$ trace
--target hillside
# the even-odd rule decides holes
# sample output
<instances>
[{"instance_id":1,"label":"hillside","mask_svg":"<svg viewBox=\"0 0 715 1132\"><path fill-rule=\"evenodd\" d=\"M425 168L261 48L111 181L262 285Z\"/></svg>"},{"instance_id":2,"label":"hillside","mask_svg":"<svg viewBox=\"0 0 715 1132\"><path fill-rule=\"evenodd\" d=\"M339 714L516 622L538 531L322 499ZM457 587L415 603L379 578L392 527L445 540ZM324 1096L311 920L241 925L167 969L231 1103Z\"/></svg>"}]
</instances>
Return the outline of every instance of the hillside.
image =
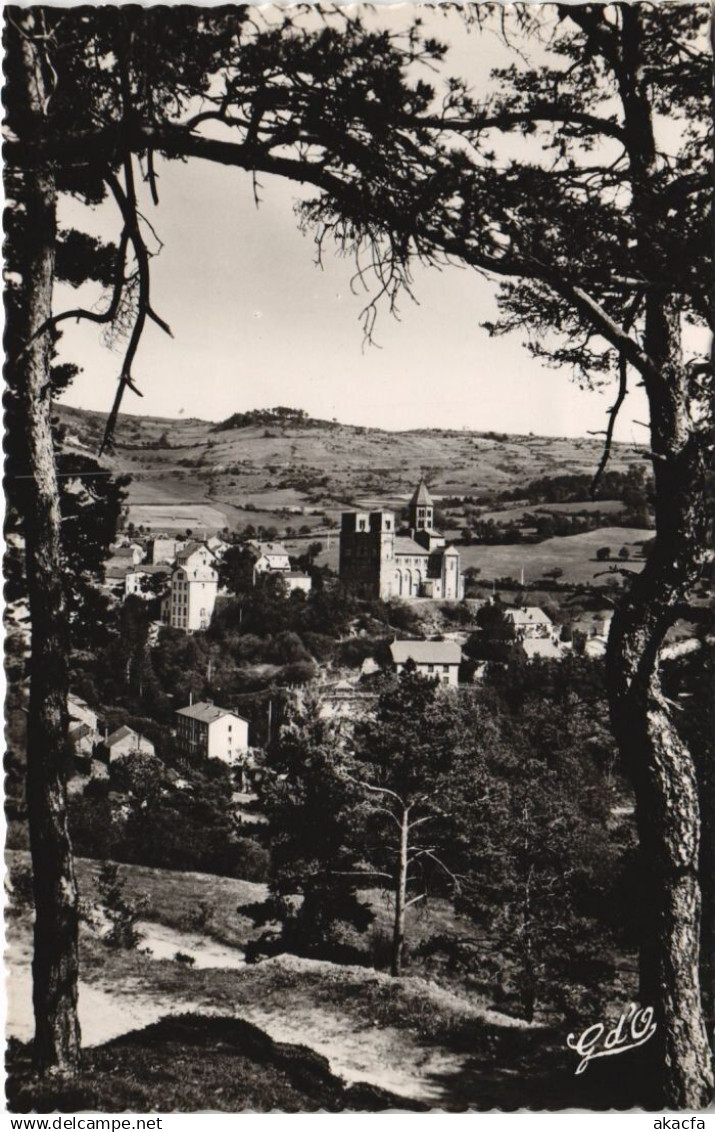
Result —
<instances>
[{"instance_id":1,"label":"hillside","mask_svg":"<svg viewBox=\"0 0 715 1132\"><path fill-rule=\"evenodd\" d=\"M146 418L124 415L119 418L115 451L103 462L117 473L130 474L128 521L155 529L192 529L211 532L226 526L240 529L248 524L321 528L350 506L403 506L423 473L435 497L488 497L540 477L571 473L593 474L602 447L599 438L556 438L435 429L397 432L308 419L285 424L251 424L235 428L195 419ZM106 418L101 414L60 405L58 411L70 450L96 453ZM623 444L614 446L610 467L620 471L644 458L645 449Z\"/></svg>"}]
</instances>

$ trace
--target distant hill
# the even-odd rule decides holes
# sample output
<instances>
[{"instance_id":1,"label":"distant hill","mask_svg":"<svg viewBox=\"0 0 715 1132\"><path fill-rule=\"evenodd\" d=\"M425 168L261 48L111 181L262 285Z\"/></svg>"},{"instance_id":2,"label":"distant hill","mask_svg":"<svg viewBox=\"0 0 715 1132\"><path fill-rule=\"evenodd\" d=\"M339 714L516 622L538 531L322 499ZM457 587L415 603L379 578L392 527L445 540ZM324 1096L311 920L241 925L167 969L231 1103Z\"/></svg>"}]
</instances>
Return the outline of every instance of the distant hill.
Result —
<instances>
[{"instance_id":1,"label":"distant hill","mask_svg":"<svg viewBox=\"0 0 715 1132\"><path fill-rule=\"evenodd\" d=\"M436 497L487 501L503 491L516 489L537 478L572 474L593 475L602 449L598 438L559 438L439 429L394 432L310 418L303 410L279 408L236 413L220 424L191 418L159 418L119 415L115 451L102 460L111 470L131 475L128 519L156 530L190 528L205 531L253 525L323 528L349 506L402 508L422 474ZM85 453L98 451L106 416L100 413L59 405L57 411L69 449ZM615 444L609 468L620 471L647 457L644 447Z\"/></svg>"},{"instance_id":2,"label":"distant hill","mask_svg":"<svg viewBox=\"0 0 715 1132\"><path fill-rule=\"evenodd\" d=\"M256 425L260 426L297 427L308 428L312 427L327 428L335 428L340 427L337 421L331 421L313 418L304 410L279 406L272 409L252 410L236 413L213 427L212 432L217 432L250 427Z\"/></svg>"}]
</instances>

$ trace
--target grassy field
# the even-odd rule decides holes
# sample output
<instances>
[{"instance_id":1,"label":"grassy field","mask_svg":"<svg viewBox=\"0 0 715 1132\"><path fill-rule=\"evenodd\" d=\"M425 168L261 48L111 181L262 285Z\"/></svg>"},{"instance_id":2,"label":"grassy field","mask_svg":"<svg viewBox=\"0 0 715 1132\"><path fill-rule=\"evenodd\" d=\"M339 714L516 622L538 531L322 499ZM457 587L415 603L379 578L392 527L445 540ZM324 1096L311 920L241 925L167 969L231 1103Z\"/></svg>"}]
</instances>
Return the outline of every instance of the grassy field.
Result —
<instances>
[{"instance_id":1,"label":"grassy field","mask_svg":"<svg viewBox=\"0 0 715 1132\"><path fill-rule=\"evenodd\" d=\"M52 1092L32 1080L27 1047L11 1041L9 1053L11 1107L14 1111L91 1110L189 1111L296 1110L439 1106L450 1110L534 1107L551 1108L632 1105L639 1062L624 1055L613 1080L604 1080L601 1066L578 1078L558 1021L539 1017L532 1025L498 1011L476 993L456 992L415 973L396 979L369 967L347 966L284 955L237 969L200 968L134 951L108 949L86 924L80 938L80 1015L85 999L94 1010L83 1021L85 1037L92 1046L92 1026L109 1014L117 1020L113 1036L85 1050L83 1073L67 1092ZM259 886L198 874L121 866L128 894L150 893L150 917L180 926L200 900L210 904L215 930L237 943L245 939L240 908L265 891ZM8 916L8 967L11 987L22 979L29 998L30 914ZM83 900L96 897L97 862L77 861ZM443 909L432 913L432 931L448 927ZM616 1016L623 995L633 994L629 985L608 1000ZM27 855L11 853L11 876ZM425 916L412 919L413 936L428 923ZM390 909L383 904L378 917L386 925Z\"/></svg>"},{"instance_id":2,"label":"grassy field","mask_svg":"<svg viewBox=\"0 0 715 1132\"><path fill-rule=\"evenodd\" d=\"M652 532L638 528L608 527L573 536L552 538L537 544L502 546L474 545L460 548L462 570L473 567L481 569L481 578L513 577L518 580L523 567L525 582L536 583L543 577L544 571L557 566L563 570L562 583L588 583L603 585L610 578L603 572L608 570L610 564L596 560L595 555L599 548L609 546L616 565L621 565L618 554L622 546L627 546L631 556L625 567L638 572L643 568L644 559L635 557L639 550L636 544L652 538Z\"/></svg>"}]
</instances>

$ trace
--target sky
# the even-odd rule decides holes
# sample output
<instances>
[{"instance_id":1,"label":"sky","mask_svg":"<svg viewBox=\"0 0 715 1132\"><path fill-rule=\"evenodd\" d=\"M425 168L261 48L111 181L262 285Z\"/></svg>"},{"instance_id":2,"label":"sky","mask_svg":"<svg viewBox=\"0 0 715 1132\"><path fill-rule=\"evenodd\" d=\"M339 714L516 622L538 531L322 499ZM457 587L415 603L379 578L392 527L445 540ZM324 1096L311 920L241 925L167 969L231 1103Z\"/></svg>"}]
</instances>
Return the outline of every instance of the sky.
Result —
<instances>
[{"instance_id":1,"label":"sky","mask_svg":"<svg viewBox=\"0 0 715 1132\"><path fill-rule=\"evenodd\" d=\"M398 321L382 308L375 331L376 346L365 346L359 316L369 296L353 282L354 264L327 249L322 269L317 266L313 237L300 232L294 210L301 188L290 181L260 176L260 207L256 208L250 175L244 172L194 161L159 163L160 205L145 209L163 245L152 263L152 304L174 331L171 339L151 324L145 332L134 371L143 399L127 393L123 410L144 415L220 420L239 410L286 405L347 423L395 429L434 427L575 436L604 428L615 390L581 391L565 370L553 370L530 356L518 333L492 339L481 324L496 317L495 284L462 267L415 270L414 302L404 295ZM103 344L97 326L70 324L62 337L61 356L84 367L63 400L73 405L106 412L111 405L121 356ZM435 33L454 45L452 69L482 83L489 67L508 61L496 37L466 33L462 20L441 17ZM61 204L60 224L77 224L108 239L117 238L116 217L109 205L90 211L74 202ZM640 390L634 390L625 403L616 438L641 444L646 438L647 406ZM58 285L55 309L100 301L100 293L88 285L77 291ZM403 5L380 17L403 22L409 9Z\"/></svg>"}]
</instances>

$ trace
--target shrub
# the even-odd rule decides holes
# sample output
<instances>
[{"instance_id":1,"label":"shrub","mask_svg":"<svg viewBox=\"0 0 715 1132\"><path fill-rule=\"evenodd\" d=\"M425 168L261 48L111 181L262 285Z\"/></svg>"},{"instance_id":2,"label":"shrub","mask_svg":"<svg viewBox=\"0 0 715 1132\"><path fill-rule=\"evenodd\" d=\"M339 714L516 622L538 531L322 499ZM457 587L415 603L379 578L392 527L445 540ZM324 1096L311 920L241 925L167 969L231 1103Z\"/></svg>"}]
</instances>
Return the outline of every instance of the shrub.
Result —
<instances>
[{"instance_id":1,"label":"shrub","mask_svg":"<svg viewBox=\"0 0 715 1132\"><path fill-rule=\"evenodd\" d=\"M110 925L103 938L105 945L111 948L130 950L135 948L143 937L135 925L146 912L149 902L149 895L143 895L137 900L129 900L125 895L125 881L119 877L118 865L113 862L107 861L102 864L98 879L98 891L104 914Z\"/></svg>"},{"instance_id":2,"label":"shrub","mask_svg":"<svg viewBox=\"0 0 715 1132\"><path fill-rule=\"evenodd\" d=\"M195 958L183 952L177 951L173 957L174 961L185 966L193 967L195 963Z\"/></svg>"}]
</instances>

